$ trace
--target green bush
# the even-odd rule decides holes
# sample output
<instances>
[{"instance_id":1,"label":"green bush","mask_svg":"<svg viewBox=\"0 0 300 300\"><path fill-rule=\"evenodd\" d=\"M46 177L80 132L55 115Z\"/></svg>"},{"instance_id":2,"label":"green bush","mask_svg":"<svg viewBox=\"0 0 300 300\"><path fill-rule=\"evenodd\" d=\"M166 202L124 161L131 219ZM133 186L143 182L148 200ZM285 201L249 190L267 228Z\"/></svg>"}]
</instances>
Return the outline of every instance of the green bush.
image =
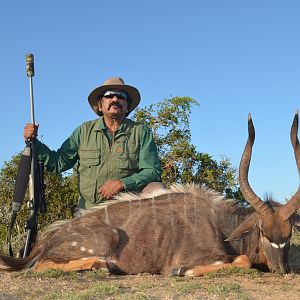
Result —
<instances>
[{"instance_id":1,"label":"green bush","mask_svg":"<svg viewBox=\"0 0 300 300\"><path fill-rule=\"evenodd\" d=\"M77 177L74 173L67 175L62 175L45 171L45 179L46 188L45 192L47 207L47 214L39 214L38 221L38 229L40 230L57 220L68 219L72 217L78 199L77 182ZM0 251L3 253L7 253L6 237L7 237L7 230L11 217L11 202L12 202L16 176L21 156L21 154L16 154L9 162L5 162L3 167L0 171ZM29 214L28 203L29 199L28 190L27 192L22 207L18 213L16 222L14 227L12 239L13 248L18 249L23 243L25 230L24 226Z\"/></svg>"}]
</instances>

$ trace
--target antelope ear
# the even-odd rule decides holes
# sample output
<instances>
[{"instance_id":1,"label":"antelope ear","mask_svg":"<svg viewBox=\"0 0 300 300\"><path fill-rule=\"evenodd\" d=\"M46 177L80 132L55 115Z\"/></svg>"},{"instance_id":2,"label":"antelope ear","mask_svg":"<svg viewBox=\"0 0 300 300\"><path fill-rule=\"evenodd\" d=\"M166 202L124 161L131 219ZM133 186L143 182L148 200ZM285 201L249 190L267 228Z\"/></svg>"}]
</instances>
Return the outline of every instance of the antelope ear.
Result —
<instances>
[{"instance_id":1,"label":"antelope ear","mask_svg":"<svg viewBox=\"0 0 300 300\"><path fill-rule=\"evenodd\" d=\"M300 215L298 214L294 214L291 219L291 221L294 227L299 231L300 231Z\"/></svg>"},{"instance_id":2,"label":"antelope ear","mask_svg":"<svg viewBox=\"0 0 300 300\"><path fill-rule=\"evenodd\" d=\"M253 230L257 225L257 219L254 214L244 220L231 234L225 241L232 241L239 240L243 238Z\"/></svg>"}]
</instances>

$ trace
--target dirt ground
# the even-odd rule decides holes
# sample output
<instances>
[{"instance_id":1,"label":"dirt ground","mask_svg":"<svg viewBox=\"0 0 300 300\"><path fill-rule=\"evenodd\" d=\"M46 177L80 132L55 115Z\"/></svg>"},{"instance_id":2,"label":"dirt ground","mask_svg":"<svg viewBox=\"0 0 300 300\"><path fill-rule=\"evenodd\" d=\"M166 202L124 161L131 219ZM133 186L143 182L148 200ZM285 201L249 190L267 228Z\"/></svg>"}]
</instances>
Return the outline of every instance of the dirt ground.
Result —
<instances>
[{"instance_id":1,"label":"dirt ground","mask_svg":"<svg viewBox=\"0 0 300 300\"><path fill-rule=\"evenodd\" d=\"M186 277L172 277L157 275L142 275L120 276L110 275L105 271L71 272L53 271L34 272L30 270L12 273L0 272L0 300L32 300L37 299L46 300L50 299L65 300L105 299L110 300L124 299L129 300L162 300L221 299L237 299L241 300L256 299L260 300L275 299L293 300L300 299L300 232L294 232L293 239L289 254L289 261L292 268L297 274L289 274L283 275L259 272L258 270L233 268L221 270L198 278Z\"/></svg>"},{"instance_id":2,"label":"dirt ground","mask_svg":"<svg viewBox=\"0 0 300 300\"><path fill-rule=\"evenodd\" d=\"M19 299L131 299L245 299L300 299L300 275L291 274L287 275L276 275L268 273L262 273L255 270L250 270L244 271L237 269L232 271L227 270L221 271L202 277L194 278L168 277L157 275L112 276L100 271L95 272L73 273L67 273L56 271L51 271L36 273L29 271L18 273L0 273L0 299L14 300Z\"/></svg>"}]
</instances>

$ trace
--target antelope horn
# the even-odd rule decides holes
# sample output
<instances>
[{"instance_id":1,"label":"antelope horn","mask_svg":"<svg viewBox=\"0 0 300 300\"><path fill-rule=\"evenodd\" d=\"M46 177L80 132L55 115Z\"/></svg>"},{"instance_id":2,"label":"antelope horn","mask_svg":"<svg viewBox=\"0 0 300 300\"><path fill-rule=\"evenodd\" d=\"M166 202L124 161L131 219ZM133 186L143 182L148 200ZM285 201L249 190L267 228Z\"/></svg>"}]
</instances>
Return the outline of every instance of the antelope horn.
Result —
<instances>
[{"instance_id":1,"label":"antelope horn","mask_svg":"<svg viewBox=\"0 0 300 300\"><path fill-rule=\"evenodd\" d=\"M298 111L297 111L294 117L291 129L290 135L291 141L294 151L298 172L299 176L300 174L300 150L299 141L297 136L298 130ZM280 209L280 213L284 220L288 220L291 215L297 211L300 207L300 186L299 186L297 191L289 201Z\"/></svg>"},{"instance_id":2,"label":"antelope horn","mask_svg":"<svg viewBox=\"0 0 300 300\"><path fill-rule=\"evenodd\" d=\"M239 178L240 188L244 197L253 207L257 212L263 216L267 217L273 215L273 212L270 207L263 202L254 192L251 187L248 181L248 176L249 168L252 152L252 148L254 143L255 137L255 131L251 116L249 112L248 119L248 138L241 160L239 170Z\"/></svg>"},{"instance_id":3,"label":"antelope horn","mask_svg":"<svg viewBox=\"0 0 300 300\"><path fill-rule=\"evenodd\" d=\"M298 129L299 120L298 115L299 115L298 110L295 114L292 125L290 135L291 141L294 151L296 161L298 172L299 176L300 174L300 150L298 136L297 137Z\"/></svg>"}]
</instances>

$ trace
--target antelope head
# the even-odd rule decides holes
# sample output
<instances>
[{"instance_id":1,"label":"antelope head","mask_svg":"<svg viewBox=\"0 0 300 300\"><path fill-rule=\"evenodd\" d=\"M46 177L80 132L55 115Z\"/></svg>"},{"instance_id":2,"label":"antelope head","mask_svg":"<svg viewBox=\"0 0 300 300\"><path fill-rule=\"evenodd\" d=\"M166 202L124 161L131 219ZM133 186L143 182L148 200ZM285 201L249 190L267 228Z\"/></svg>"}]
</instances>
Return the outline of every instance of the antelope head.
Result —
<instances>
[{"instance_id":1,"label":"antelope head","mask_svg":"<svg viewBox=\"0 0 300 300\"><path fill-rule=\"evenodd\" d=\"M250 113L248 119L248 138L241 160L239 170L239 176L240 188L244 197L248 202L255 209L256 213L252 215L239 225L230 236L227 240L233 240L241 238L255 228L259 228L259 254L261 262L267 265L271 272L286 273L288 266L288 254L293 225L300 225L300 216L295 213L300 207L300 185L296 192L288 202L276 209L266 203L259 198L252 189L248 181L248 174L249 168L255 136L255 131ZM299 174L300 174L300 150L299 141L297 136L298 128L298 111L294 118L290 135Z\"/></svg>"}]
</instances>

